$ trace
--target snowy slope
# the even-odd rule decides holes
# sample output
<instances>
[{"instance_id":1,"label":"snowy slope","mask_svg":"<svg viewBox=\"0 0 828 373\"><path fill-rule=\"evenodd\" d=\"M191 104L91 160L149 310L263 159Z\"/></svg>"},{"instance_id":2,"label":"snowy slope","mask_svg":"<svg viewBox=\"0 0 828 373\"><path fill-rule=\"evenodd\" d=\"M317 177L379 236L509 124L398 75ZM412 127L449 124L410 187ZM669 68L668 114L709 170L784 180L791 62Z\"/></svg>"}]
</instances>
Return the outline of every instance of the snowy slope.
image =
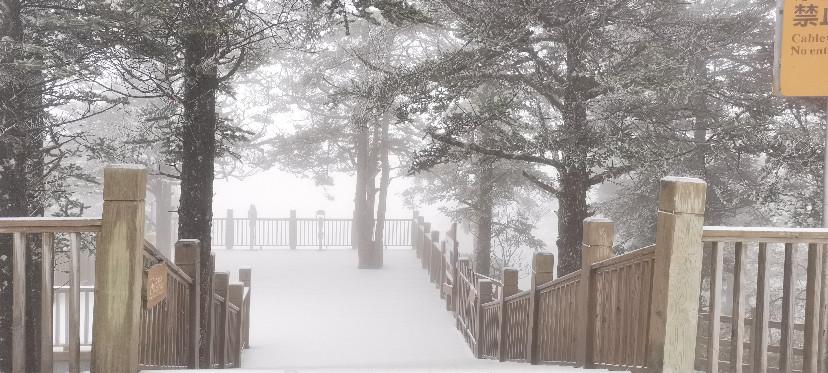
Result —
<instances>
[{"instance_id":1,"label":"snowy slope","mask_svg":"<svg viewBox=\"0 0 828 373\"><path fill-rule=\"evenodd\" d=\"M419 266L411 250L394 250L386 252L385 268L381 270L357 270L356 252L349 250L314 251L310 250L284 251L218 251L217 256L217 269L231 271L231 278L236 278L238 268L248 266L253 268L251 330L251 349L244 351L242 372L379 372L390 371L413 372L508 372L512 371L563 372L578 372L582 370L475 359L454 326L453 318Z\"/></svg>"}]
</instances>

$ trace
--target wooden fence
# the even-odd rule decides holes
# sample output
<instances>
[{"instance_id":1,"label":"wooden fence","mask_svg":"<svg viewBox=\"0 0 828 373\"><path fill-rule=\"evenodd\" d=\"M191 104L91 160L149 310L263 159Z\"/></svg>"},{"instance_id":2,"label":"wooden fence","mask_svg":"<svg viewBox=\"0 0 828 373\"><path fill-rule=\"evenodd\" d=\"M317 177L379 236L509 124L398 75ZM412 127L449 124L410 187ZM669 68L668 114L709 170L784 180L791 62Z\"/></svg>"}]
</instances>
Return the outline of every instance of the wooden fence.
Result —
<instances>
[{"instance_id":1,"label":"wooden fence","mask_svg":"<svg viewBox=\"0 0 828 373\"><path fill-rule=\"evenodd\" d=\"M820 270L828 237L828 229L779 229L703 227L706 184L696 179L666 178L662 183L659 206L656 244L618 256L613 255L614 224L609 220L595 218L585 219L581 270L554 279L554 256L544 253L534 254L530 289L519 290L517 271L504 268L502 279L493 279L475 273L469 259L460 256L455 224L442 239L422 217L414 217L413 249L454 314L457 327L476 357L539 364L568 365L615 370L682 373L697 371L712 373L827 372L828 344L825 340L827 322L825 287L819 286L826 274ZM771 320L768 308L768 279L771 273L767 252L769 242L781 245L785 251L783 305L781 321ZM735 251L735 283L728 296L733 296L733 315L722 315L722 250L730 241ZM752 318L745 318L746 305L745 251L749 247L758 251L757 290L754 303L758 304ZM805 293L799 311L793 294L796 280L794 260L797 245L804 245L808 258L802 282ZM722 334L722 324L731 334L726 355L722 353L720 338L708 338ZM769 343L769 327L780 329L781 342L775 346ZM712 255L710 267L703 267L703 255ZM708 303L709 313L699 313L700 303ZM804 322L797 327L793 316L803 314ZM711 295L703 294L703 284L708 284ZM754 331L749 337L747 327Z\"/></svg>"},{"instance_id":2,"label":"wooden fence","mask_svg":"<svg viewBox=\"0 0 828 373\"><path fill-rule=\"evenodd\" d=\"M226 249L255 249L279 247L285 247L293 249L304 247L309 247L321 249L325 248L352 247L352 219L337 219L325 218L324 214L316 218L297 218L296 211L291 211L289 218L258 218L254 212L246 218L235 218L232 210L228 210L226 217L213 219L212 230L212 245L217 248L222 247ZM383 239L385 247L411 247L411 219L386 219L384 223L384 234Z\"/></svg>"},{"instance_id":3,"label":"wooden fence","mask_svg":"<svg viewBox=\"0 0 828 373\"><path fill-rule=\"evenodd\" d=\"M828 343L826 325L828 321L828 279L825 272L828 258L828 229L795 229L706 227L704 233L705 249L710 259L707 269L706 313L700 313L700 327L696 368L710 373L727 372L828 372ZM726 299L730 305L727 315L723 306ZM725 275L733 285L725 289ZM782 300L772 304L771 298Z\"/></svg>"},{"instance_id":4,"label":"wooden fence","mask_svg":"<svg viewBox=\"0 0 828 373\"><path fill-rule=\"evenodd\" d=\"M104 182L104 209L102 218L0 218L0 234L11 235L13 239L12 272L13 285L12 324L12 360L11 373L52 372L57 361L66 361L68 371L73 373L88 369L90 353L80 347L91 345L91 364L93 371L102 373L135 372L140 369L197 368L202 334L209 336L209 343L222 346L208 357L212 367L239 367L241 349L248 347L251 274L249 268L239 272L240 283L222 283L210 290L219 301L219 311L199 316L199 241L181 239L176 245L174 262L143 239L143 218L146 171L139 167L123 166L106 168ZM80 252L85 235L95 235L96 282L94 287L80 286ZM39 334L38 369L27 367L27 358L35 352L26 350L26 318L32 316L55 322L43 322ZM26 302L26 270L40 272L41 307L28 310ZM69 253L69 284L53 286L55 248ZM149 268L161 268L162 285L154 290L160 295L152 304L147 297ZM40 252L43 258L41 268L27 268L26 260L31 249ZM208 317L213 327L206 331L200 331L199 317ZM226 273L215 276L230 277Z\"/></svg>"}]
</instances>

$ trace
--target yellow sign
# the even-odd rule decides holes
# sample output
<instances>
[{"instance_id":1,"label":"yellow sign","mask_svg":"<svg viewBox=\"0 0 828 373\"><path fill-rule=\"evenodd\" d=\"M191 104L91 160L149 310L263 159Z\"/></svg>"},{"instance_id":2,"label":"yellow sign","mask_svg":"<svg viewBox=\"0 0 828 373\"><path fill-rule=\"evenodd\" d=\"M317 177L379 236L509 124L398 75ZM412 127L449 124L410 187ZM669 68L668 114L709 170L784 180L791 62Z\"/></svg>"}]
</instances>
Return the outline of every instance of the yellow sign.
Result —
<instances>
[{"instance_id":1,"label":"yellow sign","mask_svg":"<svg viewBox=\"0 0 828 373\"><path fill-rule=\"evenodd\" d=\"M165 264L161 263L153 266L149 269L145 271L144 286L144 297L145 308L148 309L152 308L162 302L167 297L167 269Z\"/></svg>"},{"instance_id":2,"label":"yellow sign","mask_svg":"<svg viewBox=\"0 0 828 373\"><path fill-rule=\"evenodd\" d=\"M779 64L778 87L780 93L785 96L828 96L828 0L784 0L784 7L781 15L781 32L777 43Z\"/></svg>"}]
</instances>

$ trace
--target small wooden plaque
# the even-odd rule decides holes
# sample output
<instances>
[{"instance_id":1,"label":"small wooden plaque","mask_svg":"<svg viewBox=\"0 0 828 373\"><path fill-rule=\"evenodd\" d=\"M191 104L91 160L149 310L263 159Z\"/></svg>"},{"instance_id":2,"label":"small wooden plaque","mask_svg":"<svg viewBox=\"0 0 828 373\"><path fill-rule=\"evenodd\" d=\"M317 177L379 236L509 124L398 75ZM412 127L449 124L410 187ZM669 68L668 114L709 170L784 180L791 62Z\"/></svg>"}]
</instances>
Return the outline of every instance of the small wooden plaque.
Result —
<instances>
[{"instance_id":1,"label":"small wooden plaque","mask_svg":"<svg viewBox=\"0 0 828 373\"><path fill-rule=\"evenodd\" d=\"M162 302L167 297L167 269L165 264L161 263L153 266L145 271L144 290L143 295L145 308L150 309Z\"/></svg>"}]
</instances>

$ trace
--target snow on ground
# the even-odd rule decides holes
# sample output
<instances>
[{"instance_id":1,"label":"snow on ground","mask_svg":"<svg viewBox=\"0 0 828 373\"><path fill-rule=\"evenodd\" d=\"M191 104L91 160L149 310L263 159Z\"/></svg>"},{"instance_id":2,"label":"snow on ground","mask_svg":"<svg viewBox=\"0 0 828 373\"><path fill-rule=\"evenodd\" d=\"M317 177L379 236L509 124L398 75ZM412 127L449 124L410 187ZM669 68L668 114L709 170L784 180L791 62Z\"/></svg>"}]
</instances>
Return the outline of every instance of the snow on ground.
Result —
<instances>
[{"instance_id":1,"label":"snow on ground","mask_svg":"<svg viewBox=\"0 0 828 373\"><path fill-rule=\"evenodd\" d=\"M391 250L386 252L384 270L358 270L356 254L353 250L326 250L266 251L217 251L217 270L231 271L231 279L236 279L238 267L252 267L251 348L243 352L243 372L309 373L314 372L512 372L583 372L579 369L481 360L475 358L454 326L454 321L434 286L428 282L425 271L421 269L412 250Z\"/></svg>"}]
</instances>

